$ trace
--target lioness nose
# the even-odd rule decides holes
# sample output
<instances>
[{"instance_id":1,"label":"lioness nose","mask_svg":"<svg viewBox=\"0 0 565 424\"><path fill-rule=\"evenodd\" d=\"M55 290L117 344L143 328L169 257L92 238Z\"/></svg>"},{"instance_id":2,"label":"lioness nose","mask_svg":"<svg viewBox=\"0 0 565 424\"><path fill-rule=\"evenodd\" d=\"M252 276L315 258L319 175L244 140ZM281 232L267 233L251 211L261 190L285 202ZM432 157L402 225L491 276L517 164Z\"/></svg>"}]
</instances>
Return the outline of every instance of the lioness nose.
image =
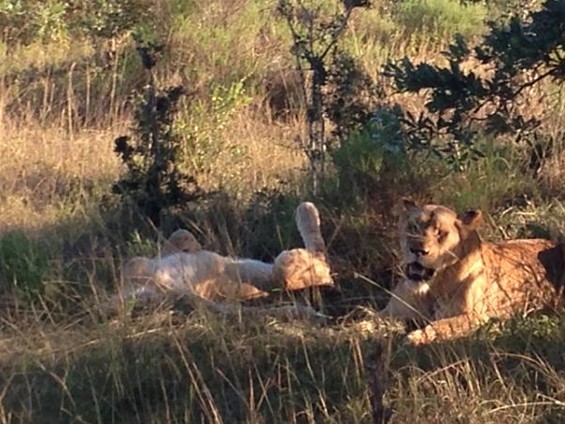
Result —
<instances>
[{"instance_id":1,"label":"lioness nose","mask_svg":"<svg viewBox=\"0 0 565 424\"><path fill-rule=\"evenodd\" d=\"M418 256L424 256L428 255L429 251L424 249L410 248L410 251L414 254Z\"/></svg>"}]
</instances>

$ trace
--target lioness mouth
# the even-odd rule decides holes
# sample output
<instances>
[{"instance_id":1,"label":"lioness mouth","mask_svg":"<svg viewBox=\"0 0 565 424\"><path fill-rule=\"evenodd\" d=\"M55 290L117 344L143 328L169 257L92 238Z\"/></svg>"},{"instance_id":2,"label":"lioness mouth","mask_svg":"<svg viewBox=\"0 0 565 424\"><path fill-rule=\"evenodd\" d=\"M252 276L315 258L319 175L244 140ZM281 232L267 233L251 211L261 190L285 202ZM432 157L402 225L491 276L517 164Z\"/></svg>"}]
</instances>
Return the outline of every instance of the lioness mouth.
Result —
<instances>
[{"instance_id":1,"label":"lioness mouth","mask_svg":"<svg viewBox=\"0 0 565 424\"><path fill-rule=\"evenodd\" d=\"M416 262L414 262L407 265L406 270L406 274L409 279L413 281L425 281L431 279L434 273L433 269L423 267L422 265Z\"/></svg>"}]
</instances>

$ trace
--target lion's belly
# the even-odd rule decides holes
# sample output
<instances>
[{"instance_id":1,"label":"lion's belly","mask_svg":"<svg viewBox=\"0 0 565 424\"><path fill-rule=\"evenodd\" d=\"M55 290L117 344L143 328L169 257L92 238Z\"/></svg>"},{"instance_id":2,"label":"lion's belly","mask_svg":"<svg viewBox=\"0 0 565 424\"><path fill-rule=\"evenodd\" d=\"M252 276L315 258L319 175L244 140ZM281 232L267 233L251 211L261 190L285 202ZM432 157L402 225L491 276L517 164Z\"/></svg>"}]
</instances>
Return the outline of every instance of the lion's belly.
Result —
<instances>
[{"instance_id":1,"label":"lion's belly","mask_svg":"<svg viewBox=\"0 0 565 424\"><path fill-rule=\"evenodd\" d=\"M158 286L171 290L197 292L200 285L204 285L211 280L217 280L224 272L224 262L221 256L211 252L203 251L194 253L179 253L167 256L159 260L157 264L154 276L155 281Z\"/></svg>"}]
</instances>

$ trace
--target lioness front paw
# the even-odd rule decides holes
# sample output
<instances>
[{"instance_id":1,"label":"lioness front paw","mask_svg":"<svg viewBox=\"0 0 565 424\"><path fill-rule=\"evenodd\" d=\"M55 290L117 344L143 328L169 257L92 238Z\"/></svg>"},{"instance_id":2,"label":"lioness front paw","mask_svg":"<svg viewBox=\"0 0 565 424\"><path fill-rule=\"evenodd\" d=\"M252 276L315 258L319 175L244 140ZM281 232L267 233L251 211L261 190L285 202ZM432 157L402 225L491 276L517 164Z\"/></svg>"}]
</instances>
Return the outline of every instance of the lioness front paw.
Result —
<instances>
[{"instance_id":1,"label":"lioness front paw","mask_svg":"<svg viewBox=\"0 0 565 424\"><path fill-rule=\"evenodd\" d=\"M409 333L406 337L407 342L413 345L421 345L429 343L433 341L437 338L434 329L429 326L425 328L420 330L415 330Z\"/></svg>"}]
</instances>

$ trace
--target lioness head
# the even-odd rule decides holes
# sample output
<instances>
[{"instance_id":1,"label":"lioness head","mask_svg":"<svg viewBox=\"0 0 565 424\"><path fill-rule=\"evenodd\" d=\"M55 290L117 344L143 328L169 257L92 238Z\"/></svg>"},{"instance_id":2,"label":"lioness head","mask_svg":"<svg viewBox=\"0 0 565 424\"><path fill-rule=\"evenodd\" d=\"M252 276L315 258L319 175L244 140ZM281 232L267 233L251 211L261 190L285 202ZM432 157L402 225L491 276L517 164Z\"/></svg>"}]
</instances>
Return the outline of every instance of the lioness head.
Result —
<instances>
[{"instance_id":1,"label":"lioness head","mask_svg":"<svg viewBox=\"0 0 565 424\"><path fill-rule=\"evenodd\" d=\"M476 230L482 221L482 213L477 210L467 212L461 215L444 206L429 204L421 206L410 200L402 200L399 223L400 242L401 246L406 275L410 280L421 281L430 279L436 271L452 265L462 258L468 252L470 240L479 239Z\"/></svg>"},{"instance_id":2,"label":"lioness head","mask_svg":"<svg viewBox=\"0 0 565 424\"><path fill-rule=\"evenodd\" d=\"M202 250L202 248L200 244L195 237L190 231L183 229L179 229L172 233L168 240L164 244L161 250L161 256L167 256L175 253L182 252L193 253Z\"/></svg>"}]
</instances>

